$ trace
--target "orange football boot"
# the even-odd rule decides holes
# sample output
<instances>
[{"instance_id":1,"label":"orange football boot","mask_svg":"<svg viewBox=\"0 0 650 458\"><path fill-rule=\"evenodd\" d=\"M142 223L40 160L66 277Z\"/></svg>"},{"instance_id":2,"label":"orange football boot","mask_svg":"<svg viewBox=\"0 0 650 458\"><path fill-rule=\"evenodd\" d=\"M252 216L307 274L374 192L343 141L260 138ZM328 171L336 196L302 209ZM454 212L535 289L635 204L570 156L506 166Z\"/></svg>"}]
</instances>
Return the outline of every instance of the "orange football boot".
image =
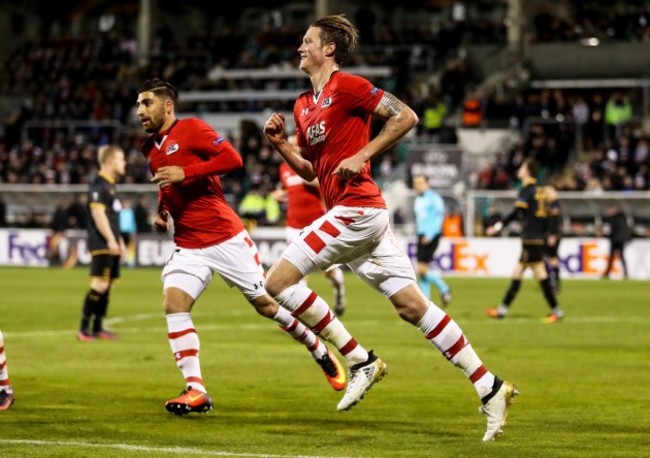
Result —
<instances>
[{"instance_id":1,"label":"orange football boot","mask_svg":"<svg viewBox=\"0 0 650 458\"><path fill-rule=\"evenodd\" d=\"M192 412L203 413L207 412L213 408L213 403L211 397L206 393L188 387L182 391L178 397L168 400L165 405L166 409L173 414L182 416Z\"/></svg>"},{"instance_id":2,"label":"orange football boot","mask_svg":"<svg viewBox=\"0 0 650 458\"><path fill-rule=\"evenodd\" d=\"M316 361L321 367L329 383L334 390L339 391L343 390L346 386L347 380L347 375L342 365L328 347L326 355Z\"/></svg>"}]
</instances>

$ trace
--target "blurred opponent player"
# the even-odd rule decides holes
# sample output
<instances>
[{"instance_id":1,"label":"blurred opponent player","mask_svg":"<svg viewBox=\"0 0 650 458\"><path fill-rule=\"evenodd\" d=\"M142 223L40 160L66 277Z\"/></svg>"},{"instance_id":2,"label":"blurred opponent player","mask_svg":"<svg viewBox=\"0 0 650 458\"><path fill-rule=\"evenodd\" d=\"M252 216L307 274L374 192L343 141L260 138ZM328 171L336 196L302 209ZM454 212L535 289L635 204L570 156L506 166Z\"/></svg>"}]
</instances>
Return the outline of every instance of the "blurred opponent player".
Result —
<instances>
[{"instance_id":1,"label":"blurred opponent player","mask_svg":"<svg viewBox=\"0 0 650 458\"><path fill-rule=\"evenodd\" d=\"M557 192L554 186L547 184L544 188L547 198L549 209L549 223L546 250L546 266L553 291L557 294L561 291L560 270L560 263L558 254L562 236L562 219L560 206Z\"/></svg>"},{"instance_id":2,"label":"blurred opponent player","mask_svg":"<svg viewBox=\"0 0 650 458\"><path fill-rule=\"evenodd\" d=\"M318 218L325 214L326 210L317 179L310 182L304 180L291 169L284 161L279 170L282 188L275 191L273 196L280 201L286 201L287 208L286 215L286 239L289 244L300 234L302 230ZM330 281L334 289L335 304L334 309L337 315L341 316L345 311L345 287L343 271L338 265L334 265L324 271L325 275ZM296 144L297 138L293 135L288 137L289 142Z\"/></svg>"},{"instance_id":3,"label":"blurred opponent player","mask_svg":"<svg viewBox=\"0 0 650 458\"><path fill-rule=\"evenodd\" d=\"M9 377L7 365L7 361L4 348L4 339L1 329L0 332L0 411L9 409L14 404L14 392Z\"/></svg>"},{"instance_id":4,"label":"blurred opponent player","mask_svg":"<svg viewBox=\"0 0 650 458\"><path fill-rule=\"evenodd\" d=\"M501 432L516 391L513 384L499 379L485 367L459 327L447 314L425 297L417 285L412 262L397 243L390 227L388 212L381 191L370 175L370 161L407 134L419 121L413 110L391 94L373 85L364 78L341 71L339 67L358 43L358 31L343 15L319 18L308 29L298 50L300 57L299 68L309 76L313 89L302 93L295 103L294 112L298 145L287 142L285 117L273 112L264 125L264 135L296 173L308 181L318 178L328 211L309 226L285 251L268 273L266 287L279 303L333 344L348 361L350 378L346 391L336 408L340 411L348 410L360 401L371 387L385 376L386 364L371 351L367 351L347 330L322 298L299 281L310 272L344 262L356 275L390 300L401 318L419 328L427 340L468 377L482 401L481 411L487 415L487 428L482 440L489 441ZM373 117L381 118L386 124L374 138L370 139L370 124Z\"/></svg>"},{"instance_id":5,"label":"blurred opponent player","mask_svg":"<svg viewBox=\"0 0 650 458\"><path fill-rule=\"evenodd\" d=\"M343 390L346 382L346 374L335 357L313 333L272 299L264 290L265 276L256 247L237 215L226 202L218 175L230 172L242 166L241 156L228 141L204 122L196 118L177 119L175 113L177 90L170 84L158 78L143 83L139 89L136 105L138 117L145 131L151 134L142 147L142 151L148 162L153 176L152 181L159 185L159 199L158 214L154 224L157 231L167 233L173 225L176 248L166 263L162 272L163 288L163 305L168 326L168 336L172 352L185 379L185 388L179 396L166 401L166 409L173 414L182 415L192 412L206 412L212 408L212 401L204 385L199 362L199 339L190 314L196 300L217 272L230 287L236 286L261 315L273 320L309 350L324 372L331 386L336 390Z\"/></svg>"},{"instance_id":6,"label":"blurred opponent player","mask_svg":"<svg viewBox=\"0 0 650 458\"><path fill-rule=\"evenodd\" d=\"M498 307L488 309L487 313L490 318L501 319L505 317L520 288L524 271L530 266L534 277L539 283L546 300L552 312L543 319L545 323L556 323L564 317L564 313L559 306L544 264L543 258L549 232L549 220L550 212L545 189L537 184L536 176L539 169L538 163L531 159L525 159L518 171L518 177L523 185L514 204L514 208L504 219L486 229L486 235L490 236L498 234L503 228L516 219L523 220L523 227L521 235L522 247L521 256L513 272L511 283L502 301Z\"/></svg>"},{"instance_id":7,"label":"blurred opponent player","mask_svg":"<svg viewBox=\"0 0 650 458\"><path fill-rule=\"evenodd\" d=\"M125 174L126 163L124 152L119 146L108 145L98 148L98 158L100 169L98 175L89 187L88 209L90 217L88 221L88 249L92 256L90 272L91 277L90 288L85 297L80 328L76 338L81 341L90 341L95 339L114 340L117 335L104 329L103 322L109 303L109 293L114 282L120 275L120 262L126 251L119 227L119 216L121 205L116 193L116 181ZM90 325L93 320L92 331Z\"/></svg>"}]
</instances>

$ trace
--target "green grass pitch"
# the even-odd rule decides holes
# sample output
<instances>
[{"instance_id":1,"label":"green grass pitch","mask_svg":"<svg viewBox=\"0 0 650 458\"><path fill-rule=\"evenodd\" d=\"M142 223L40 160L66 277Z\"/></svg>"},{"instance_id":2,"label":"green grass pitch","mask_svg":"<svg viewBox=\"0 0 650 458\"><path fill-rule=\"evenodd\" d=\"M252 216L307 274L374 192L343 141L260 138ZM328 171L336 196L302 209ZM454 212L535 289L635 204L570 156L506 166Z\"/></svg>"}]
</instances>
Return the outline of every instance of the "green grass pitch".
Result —
<instances>
[{"instance_id":1,"label":"green grass pitch","mask_svg":"<svg viewBox=\"0 0 650 458\"><path fill-rule=\"evenodd\" d=\"M210 414L176 418L165 411L163 402L183 389L183 380L171 357L161 305L161 286L158 269L125 270L110 298L109 325L122 336L119 341L76 342L75 337L83 297L88 287L87 270L0 268L0 319L16 401L11 410L0 413L0 456L105 457L211 456L254 457L635 457L650 456L650 283L630 281L564 281L560 301L568 316L562 324L544 326L539 320L547 311L537 284L527 279L506 321L489 321L484 310L498 303L510 280L449 278L455 296L447 312L458 322L488 368L502 377L516 382L521 393L512 411L504 434L497 442L482 444L486 419L476 411L479 403L471 384L428 343L418 330L400 321L387 301L348 273L348 310L342 321L365 348L374 349L388 364L389 375L349 412L337 413L336 406L341 394L332 391L306 351L268 321L258 317L238 292L216 278L194 307L194 321L200 335L203 376L216 405ZM312 275L309 283L329 301L332 294L323 275Z\"/></svg>"}]
</instances>

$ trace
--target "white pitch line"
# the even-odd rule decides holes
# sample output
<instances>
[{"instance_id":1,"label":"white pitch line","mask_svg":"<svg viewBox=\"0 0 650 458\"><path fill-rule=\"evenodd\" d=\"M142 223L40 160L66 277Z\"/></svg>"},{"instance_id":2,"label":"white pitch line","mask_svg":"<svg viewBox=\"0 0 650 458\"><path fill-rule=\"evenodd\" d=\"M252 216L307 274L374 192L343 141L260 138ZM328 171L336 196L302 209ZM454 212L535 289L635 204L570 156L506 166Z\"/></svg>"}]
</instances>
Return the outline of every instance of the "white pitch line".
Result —
<instances>
[{"instance_id":1,"label":"white pitch line","mask_svg":"<svg viewBox=\"0 0 650 458\"><path fill-rule=\"evenodd\" d=\"M600 316L584 317L568 316L559 325L578 325L608 323L619 323L645 325L650 324L650 316ZM123 334L165 333L167 329L164 325L164 319L162 315L154 314L139 314L137 315L117 317L105 321L110 324L125 323L160 318L160 325L144 327L120 327L116 330ZM16 331L3 331L6 337L11 338L52 337L76 334L76 330L71 329L58 330ZM509 317L503 320L473 319L460 319L459 322L466 323L486 322L516 324L541 324L541 318ZM348 326L369 328L383 326L381 322L373 320L346 320ZM198 324L199 331L209 331L232 330L233 324ZM244 324L239 326L240 330L256 331L269 329L269 323L261 319L258 323ZM398 321L397 325L406 325L406 322Z\"/></svg>"},{"instance_id":2,"label":"white pitch line","mask_svg":"<svg viewBox=\"0 0 650 458\"><path fill-rule=\"evenodd\" d=\"M30 445L60 447L71 447L107 449L114 449L137 452L162 453L207 456L236 457L263 458L344 458L344 457L301 455L289 455L246 453L239 453L223 451L209 450L202 450L197 448L175 447L152 447L136 445L115 443L96 443L72 441L56 441L34 440L6 440L0 439L0 444L17 445Z\"/></svg>"}]
</instances>

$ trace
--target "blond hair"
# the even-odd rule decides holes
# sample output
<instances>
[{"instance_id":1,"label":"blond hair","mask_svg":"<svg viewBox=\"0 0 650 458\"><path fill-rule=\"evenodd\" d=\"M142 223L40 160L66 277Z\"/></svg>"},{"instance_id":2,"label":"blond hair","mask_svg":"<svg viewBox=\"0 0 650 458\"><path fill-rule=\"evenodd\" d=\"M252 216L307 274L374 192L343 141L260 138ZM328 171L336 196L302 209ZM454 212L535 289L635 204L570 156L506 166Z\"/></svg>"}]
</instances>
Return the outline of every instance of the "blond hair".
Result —
<instances>
[{"instance_id":1,"label":"blond hair","mask_svg":"<svg viewBox=\"0 0 650 458\"><path fill-rule=\"evenodd\" d=\"M116 155L116 153L123 151L122 148L116 145L104 145L98 148L98 161L101 166L105 165L108 161Z\"/></svg>"}]
</instances>

